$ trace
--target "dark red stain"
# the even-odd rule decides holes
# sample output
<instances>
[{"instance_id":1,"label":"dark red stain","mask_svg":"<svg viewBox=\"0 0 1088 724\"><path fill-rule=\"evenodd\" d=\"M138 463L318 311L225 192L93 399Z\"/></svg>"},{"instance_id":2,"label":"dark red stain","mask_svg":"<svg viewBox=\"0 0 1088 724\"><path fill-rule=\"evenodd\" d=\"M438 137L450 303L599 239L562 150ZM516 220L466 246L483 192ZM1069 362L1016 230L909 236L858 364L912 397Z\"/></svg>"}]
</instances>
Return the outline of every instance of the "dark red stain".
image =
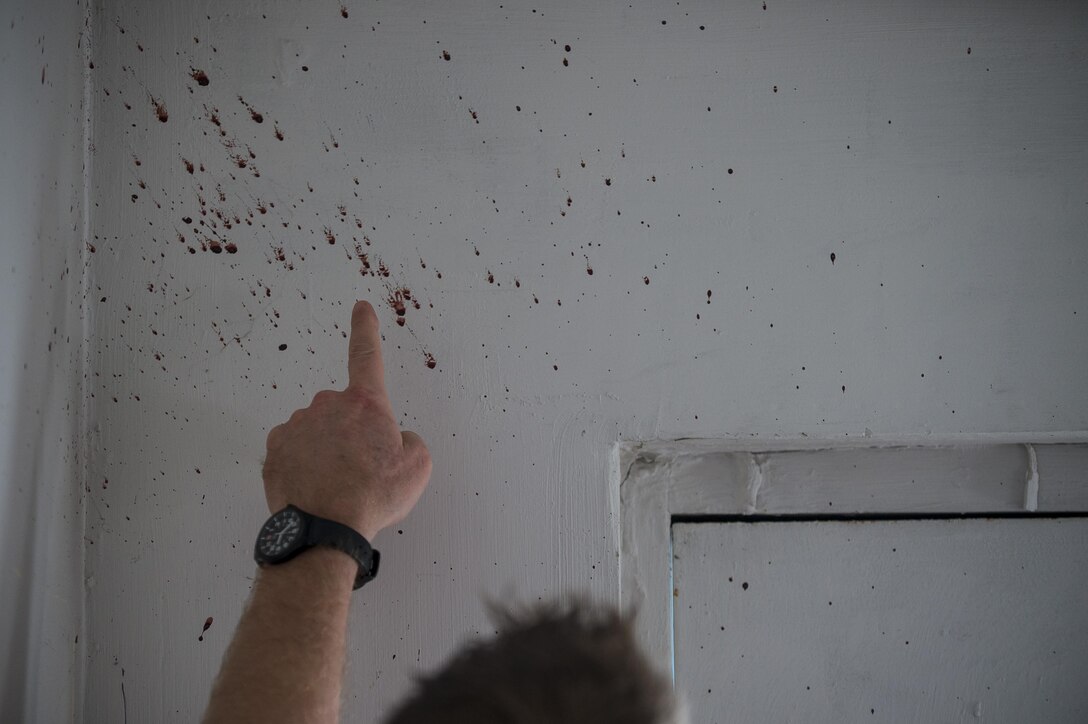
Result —
<instances>
[{"instance_id":1,"label":"dark red stain","mask_svg":"<svg viewBox=\"0 0 1088 724\"><path fill-rule=\"evenodd\" d=\"M710 304L710 302L712 294L712 290L707 290L707 304Z\"/></svg>"},{"instance_id":2,"label":"dark red stain","mask_svg":"<svg viewBox=\"0 0 1088 724\"><path fill-rule=\"evenodd\" d=\"M968 46L967 50L967 54L970 55L972 51L970 46L969 48Z\"/></svg>"},{"instance_id":3,"label":"dark red stain","mask_svg":"<svg viewBox=\"0 0 1088 724\"><path fill-rule=\"evenodd\" d=\"M212 253L219 254L223 251L222 245L216 240L208 239L207 242L207 247Z\"/></svg>"},{"instance_id":4,"label":"dark red stain","mask_svg":"<svg viewBox=\"0 0 1088 724\"><path fill-rule=\"evenodd\" d=\"M643 280L645 285L649 285L650 283L650 277L648 276L644 276Z\"/></svg>"},{"instance_id":5,"label":"dark red stain","mask_svg":"<svg viewBox=\"0 0 1088 724\"><path fill-rule=\"evenodd\" d=\"M565 56L562 60L562 63L565 67L569 66L569 62L567 58Z\"/></svg>"},{"instance_id":6,"label":"dark red stain","mask_svg":"<svg viewBox=\"0 0 1088 724\"><path fill-rule=\"evenodd\" d=\"M356 256L361 263L360 274L365 276L371 272L371 265L367 253L365 253L361 244L357 243L355 245L355 250Z\"/></svg>"},{"instance_id":7,"label":"dark red stain","mask_svg":"<svg viewBox=\"0 0 1088 724\"><path fill-rule=\"evenodd\" d=\"M274 134L277 140L284 141L284 135L282 131L278 126L274 124Z\"/></svg>"},{"instance_id":8,"label":"dark red stain","mask_svg":"<svg viewBox=\"0 0 1088 724\"><path fill-rule=\"evenodd\" d=\"M571 47L569 44L564 47L565 52L571 52Z\"/></svg>"},{"instance_id":9,"label":"dark red stain","mask_svg":"<svg viewBox=\"0 0 1088 724\"><path fill-rule=\"evenodd\" d=\"M398 316L397 323L402 326L404 325L404 317L406 313L405 295L406 289L396 289L391 292L386 301Z\"/></svg>"},{"instance_id":10,"label":"dark red stain","mask_svg":"<svg viewBox=\"0 0 1088 724\"><path fill-rule=\"evenodd\" d=\"M478 114L474 110L470 109L469 108L469 112L472 118L477 124L479 123Z\"/></svg>"},{"instance_id":11,"label":"dark red stain","mask_svg":"<svg viewBox=\"0 0 1088 724\"><path fill-rule=\"evenodd\" d=\"M46 74L46 66L43 65L41 71L41 84L43 85L45 84Z\"/></svg>"},{"instance_id":12,"label":"dark red stain","mask_svg":"<svg viewBox=\"0 0 1088 724\"><path fill-rule=\"evenodd\" d=\"M833 266L836 260L836 255L833 251L830 255L830 260Z\"/></svg>"},{"instance_id":13,"label":"dark red stain","mask_svg":"<svg viewBox=\"0 0 1088 724\"><path fill-rule=\"evenodd\" d=\"M287 348L287 344L285 343L281 343L277 348L281 351L285 351Z\"/></svg>"},{"instance_id":14,"label":"dark red stain","mask_svg":"<svg viewBox=\"0 0 1088 724\"><path fill-rule=\"evenodd\" d=\"M340 9L340 13L343 18L347 18L349 17L349 13L347 7L343 5L341 5Z\"/></svg>"},{"instance_id":15,"label":"dark red stain","mask_svg":"<svg viewBox=\"0 0 1088 724\"><path fill-rule=\"evenodd\" d=\"M327 241L330 245L335 244L336 238L333 232L330 227L325 226L324 229L325 236Z\"/></svg>"},{"instance_id":16,"label":"dark red stain","mask_svg":"<svg viewBox=\"0 0 1088 724\"><path fill-rule=\"evenodd\" d=\"M205 71L193 68L190 74L193 79L201 86L207 86L210 84L210 80Z\"/></svg>"},{"instance_id":17,"label":"dark red stain","mask_svg":"<svg viewBox=\"0 0 1088 724\"><path fill-rule=\"evenodd\" d=\"M386 278L390 277L391 273L389 269L383 261L380 258L378 261L378 274Z\"/></svg>"},{"instance_id":18,"label":"dark red stain","mask_svg":"<svg viewBox=\"0 0 1088 724\"><path fill-rule=\"evenodd\" d=\"M164 102L157 100L152 96L150 99L155 110L156 116L160 122L165 123L169 120L168 112Z\"/></svg>"},{"instance_id":19,"label":"dark red stain","mask_svg":"<svg viewBox=\"0 0 1088 724\"><path fill-rule=\"evenodd\" d=\"M242 96L238 96L237 99L249 112L252 120L257 123L263 123L264 118L262 114L255 110L251 105L246 102Z\"/></svg>"},{"instance_id":20,"label":"dark red stain","mask_svg":"<svg viewBox=\"0 0 1088 724\"><path fill-rule=\"evenodd\" d=\"M182 160L188 173L193 175L194 171L194 167L193 163L183 158Z\"/></svg>"},{"instance_id":21,"label":"dark red stain","mask_svg":"<svg viewBox=\"0 0 1088 724\"><path fill-rule=\"evenodd\" d=\"M611 178L605 178L605 184L606 186L610 186L612 182Z\"/></svg>"},{"instance_id":22,"label":"dark red stain","mask_svg":"<svg viewBox=\"0 0 1088 724\"><path fill-rule=\"evenodd\" d=\"M514 280L515 286L516 288L520 288L521 284L520 285L520 281L516 276Z\"/></svg>"},{"instance_id":23,"label":"dark red stain","mask_svg":"<svg viewBox=\"0 0 1088 724\"><path fill-rule=\"evenodd\" d=\"M449 61L451 60L451 56L449 52L445 50L442 53L442 57L445 61Z\"/></svg>"},{"instance_id":24,"label":"dark red stain","mask_svg":"<svg viewBox=\"0 0 1088 724\"><path fill-rule=\"evenodd\" d=\"M209 616L203 624L203 628L201 634L198 638L198 641L203 641L204 639L203 634L212 626L213 622L213 617Z\"/></svg>"},{"instance_id":25,"label":"dark red stain","mask_svg":"<svg viewBox=\"0 0 1088 724\"><path fill-rule=\"evenodd\" d=\"M238 249L237 245L232 242L228 242L224 247L228 254L233 254L237 253Z\"/></svg>"},{"instance_id":26,"label":"dark red stain","mask_svg":"<svg viewBox=\"0 0 1088 724\"><path fill-rule=\"evenodd\" d=\"M489 283L494 284L495 280L493 273L491 273L489 269L487 273L488 274L487 279Z\"/></svg>"},{"instance_id":27,"label":"dark red stain","mask_svg":"<svg viewBox=\"0 0 1088 724\"><path fill-rule=\"evenodd\" d=\"M431 369L435 369L438 363L432 353L425 353L425 362L427 367Z\"/></svg>"}]
</instances>

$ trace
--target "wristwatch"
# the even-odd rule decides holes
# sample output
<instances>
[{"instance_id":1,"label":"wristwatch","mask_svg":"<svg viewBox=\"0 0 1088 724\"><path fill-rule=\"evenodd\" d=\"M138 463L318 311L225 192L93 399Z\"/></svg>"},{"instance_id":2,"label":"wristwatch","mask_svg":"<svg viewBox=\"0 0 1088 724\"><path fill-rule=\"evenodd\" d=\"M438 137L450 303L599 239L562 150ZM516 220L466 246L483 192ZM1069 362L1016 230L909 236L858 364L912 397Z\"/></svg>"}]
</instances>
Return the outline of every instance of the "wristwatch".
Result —
<instances>
[{"instance_id":1,"label":"wristwatch","mask_svg":"<svg viewBox=\"0 0 1088 724\"><path fill-rule=\"evenodd\" d=\"M353 587L354 591L377 576L380 560L379 551L373 549L363 536L348 526L309 514L293 505L288 506L273 514L264 524L259 532L255 548L254 557L259 566L281 564L314 546L328 546L348 554L358 563L358 570Z\"/></svg>"}]
</instances>

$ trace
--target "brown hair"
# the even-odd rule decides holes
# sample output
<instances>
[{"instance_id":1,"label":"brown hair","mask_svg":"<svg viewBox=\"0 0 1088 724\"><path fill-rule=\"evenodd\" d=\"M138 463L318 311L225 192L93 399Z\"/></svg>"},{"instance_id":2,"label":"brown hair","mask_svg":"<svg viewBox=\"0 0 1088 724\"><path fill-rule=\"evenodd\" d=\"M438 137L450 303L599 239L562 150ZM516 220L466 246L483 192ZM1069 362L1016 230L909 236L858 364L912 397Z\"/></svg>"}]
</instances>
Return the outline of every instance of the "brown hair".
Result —
<instances>
[{"instance_id":1,"label":"brown hair","mask_svg":"<svg viewBox=\"0 0 1088 724\"><path fill-rule=\"evenodd\" d=\"M620 724L662 724L671 720L676 710L670 682L654 670L636 644L632 628L633 617L580 600L570 604L543 604L518 613L489 605L491 616L501 631L494 639L465 646L437 673L418 678L415 692L385 720L386 724Z\"/></svg>"}]
</instances>

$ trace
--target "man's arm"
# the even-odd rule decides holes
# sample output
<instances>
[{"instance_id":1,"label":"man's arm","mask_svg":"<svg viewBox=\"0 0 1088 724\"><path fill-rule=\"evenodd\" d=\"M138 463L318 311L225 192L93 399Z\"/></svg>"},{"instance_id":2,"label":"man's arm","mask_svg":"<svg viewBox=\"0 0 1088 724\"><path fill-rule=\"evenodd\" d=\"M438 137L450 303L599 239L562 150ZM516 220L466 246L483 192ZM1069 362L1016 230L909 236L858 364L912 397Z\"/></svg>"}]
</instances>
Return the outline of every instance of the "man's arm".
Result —
<instances>
[{"instance_id":1,"label":"man's arm","mask_svg":"<svg viewBox=\"0 0 1088 724\"><path fill-rule=\"evenodd\" d=\"M269 432L264 470L265 491L270 511L276 512L290 503L309 513L351 526L371 542L379 530L406 517L428 483L432 463L420 437L399 430L385 388L377 317L371 305L360 301L353 309L349 356L349 386L344 392L320 391L309 407L295 412L288 421ZM312 548L286 563L260 568L249 604L224 659L204 721L208 724L227 722L338 722L349 605L357 564L340 550Z\"/></svg>"}]
</instances>

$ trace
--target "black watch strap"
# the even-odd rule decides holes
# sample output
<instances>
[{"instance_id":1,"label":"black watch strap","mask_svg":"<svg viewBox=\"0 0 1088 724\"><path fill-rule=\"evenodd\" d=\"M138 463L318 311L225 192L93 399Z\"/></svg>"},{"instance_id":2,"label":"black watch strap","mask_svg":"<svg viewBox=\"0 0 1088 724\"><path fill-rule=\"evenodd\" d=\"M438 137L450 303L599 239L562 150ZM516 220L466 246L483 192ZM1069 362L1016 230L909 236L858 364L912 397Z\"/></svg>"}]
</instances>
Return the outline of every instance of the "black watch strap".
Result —
<instances>
[{"instance_id":1,"label":"black watch strap","mask_svg":"<svg viewBox=\"0 0 1088 724\"><path fill-rule=\"evenodd\" d=\"M328 546L350 555L359 565L353 589L356 590L376 577L380 561L380 553L371 547L367 540L352 528L334 521L307 514L306 547Z\"/></svg>"}]
</instances>

